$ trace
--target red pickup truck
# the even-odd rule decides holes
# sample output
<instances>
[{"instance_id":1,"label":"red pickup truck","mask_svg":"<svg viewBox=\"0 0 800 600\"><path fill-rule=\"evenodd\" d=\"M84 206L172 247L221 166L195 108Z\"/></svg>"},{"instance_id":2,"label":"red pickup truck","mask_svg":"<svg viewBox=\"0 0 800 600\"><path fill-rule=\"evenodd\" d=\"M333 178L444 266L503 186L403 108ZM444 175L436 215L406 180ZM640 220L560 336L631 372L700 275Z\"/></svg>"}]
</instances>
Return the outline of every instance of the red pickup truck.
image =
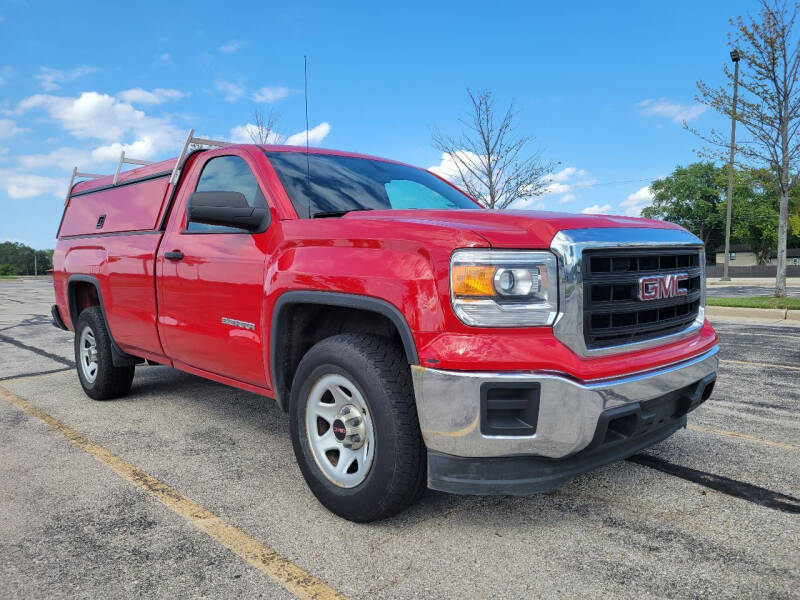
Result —
<instances>
[{"instance_id":1,"label":"red pickup truck","mask_svg":"<svg viewBox=\"0 0 800 600\"><path fill-rule=\"evenodd\" d=\"M295 454L308 485L323 505L346 519L371 522L405 509L426 487L464 494L523 494L551 490L578 474L662 441L686 423L687 414L712 394L718 362L718 337L704 317L704 250L700 239L676 225L645 219L483 209L457 188L428 171L389 160L330 150L217 143L215 148L183 152L179 158L71 185L54 252L55 325L75 332L76 372L87 395L101 401L129 392L136 365L158 363L272 398L287 412Z\"/></svg>"}]
</instances>

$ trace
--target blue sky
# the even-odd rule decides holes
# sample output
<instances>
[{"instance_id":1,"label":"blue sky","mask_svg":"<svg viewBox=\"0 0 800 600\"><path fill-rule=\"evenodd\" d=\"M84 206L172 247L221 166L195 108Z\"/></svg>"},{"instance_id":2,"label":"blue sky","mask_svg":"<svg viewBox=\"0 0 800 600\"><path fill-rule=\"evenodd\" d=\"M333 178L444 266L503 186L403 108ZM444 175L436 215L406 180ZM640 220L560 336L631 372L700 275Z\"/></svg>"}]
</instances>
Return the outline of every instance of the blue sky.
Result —
<instances>
[{"instance_id":1,"label":"blue sky","mask_svg":"<svg viewBox=\"0 0 800 600\"><path fill-rule=\"evenodd\" d=\"M648 183L695 159L699 140L681 128L683 118L702 129L725 125L720 117L694 104L695 81L722 82L721 68L727 59L728 18L757 10L756 2L498 2L420 3L294 2L90 3L0 1L0 240L20 241L38 248L52 247L72 166L99 173L112 173L121 148L136 158L161 159L176 155L188 129L224 139L240 136L255 108L279 114L279 132L288 136L303 133L303 54L309 57L311 144L384 156L426 167L442 165L442 156L431 146L431 129L455 133L466 106L465 87L492 89L500 106L513 101L518 111L518 132L534 135L545 156L559 163L547 194L526 205L554 210L636 214L649 199Z\"/></svg>"}]
</instances>

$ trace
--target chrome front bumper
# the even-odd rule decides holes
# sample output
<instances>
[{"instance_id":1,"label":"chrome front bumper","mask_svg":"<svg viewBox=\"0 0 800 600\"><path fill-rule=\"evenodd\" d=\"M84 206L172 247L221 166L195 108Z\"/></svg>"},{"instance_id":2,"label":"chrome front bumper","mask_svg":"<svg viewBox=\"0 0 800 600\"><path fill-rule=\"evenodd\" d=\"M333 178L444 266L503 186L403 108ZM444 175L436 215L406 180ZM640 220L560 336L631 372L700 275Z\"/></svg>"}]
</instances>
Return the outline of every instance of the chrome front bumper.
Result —
<instances>
[{"instance_id":1,"label":"chrome front bumper","mask_svg":"<svg viewBox=\"0 0 800 600\"><path fill-rule=\"evenodd\" d=\"M593 441L602 412L626 405L655 399L698 382L717 371L719 346L715 347L703 354L670 366L620 378L579 383L563 375L531 372L470 372L448 371L412 366L413 381L423 438L429 451L461 457L491 457L533 455L551 458L563 458L581 451ZM535 434L526 436L488 435L481 434L480 413L481 386L493 383L527 383L540 385L538 416Z\"/></svg>"}]
</instances>

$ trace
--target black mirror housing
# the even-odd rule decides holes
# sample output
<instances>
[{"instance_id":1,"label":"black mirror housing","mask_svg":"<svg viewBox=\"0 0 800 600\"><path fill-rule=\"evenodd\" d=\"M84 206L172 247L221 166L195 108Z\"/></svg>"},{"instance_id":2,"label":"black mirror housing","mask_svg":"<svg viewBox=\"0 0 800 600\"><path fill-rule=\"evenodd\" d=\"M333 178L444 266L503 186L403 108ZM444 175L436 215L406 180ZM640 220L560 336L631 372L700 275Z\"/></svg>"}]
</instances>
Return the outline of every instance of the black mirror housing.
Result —
<instances>
[{"instance_id":1,"label":"black mirror housing","mask_svg":"<svg viewBox=\"0 0 800 600\"><path fill-rule=\"evenodd\" d=\"M264 231L268 223L269 211L265 208L257 208L249 206L243 194L239 192L221 191L205 191L203 192L195 192L190 196L187 206L187 221L191 222L232 227L253 232Z\"/></svg>"}]
</instances>

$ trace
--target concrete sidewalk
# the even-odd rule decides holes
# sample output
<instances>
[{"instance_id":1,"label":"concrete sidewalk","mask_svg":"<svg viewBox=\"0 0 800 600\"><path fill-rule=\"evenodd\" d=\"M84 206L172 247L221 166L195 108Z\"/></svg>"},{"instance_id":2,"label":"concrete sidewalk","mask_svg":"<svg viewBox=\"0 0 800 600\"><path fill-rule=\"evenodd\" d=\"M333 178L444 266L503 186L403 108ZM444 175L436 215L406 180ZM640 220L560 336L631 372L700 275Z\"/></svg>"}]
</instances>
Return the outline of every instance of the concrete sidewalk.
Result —
<instances>
[{"instance_id":1,"label":"concrete sidewalk","mask_svg":"<svg viewBox=\"0 0 800 600\"><path fill-rule=\"evenodd\" d=\"M800 310L793 310L773 308L767 309L736 307L712 306L706 306L706 315L709 319L720 318L726 319L735 318L739 318L756 319L773 323L776 321L786 321L790 323L796 323L800 327Z\"/></svg>"},{"instance_id":2,"label":"concrete sidewalk","mask_svg":"<svg viewBox=\"0 0 800 600\"><path fill-rule=\"evenodd\" d=\"M713 277L708 277L706 282L707 286L768 286L775 287L775 278L761 278L735 277L728 281L722 282L719 278ZM800 277L787 277L786 283L787 287L795 287L800 286Z\"/></svg>"}]
</instances>

